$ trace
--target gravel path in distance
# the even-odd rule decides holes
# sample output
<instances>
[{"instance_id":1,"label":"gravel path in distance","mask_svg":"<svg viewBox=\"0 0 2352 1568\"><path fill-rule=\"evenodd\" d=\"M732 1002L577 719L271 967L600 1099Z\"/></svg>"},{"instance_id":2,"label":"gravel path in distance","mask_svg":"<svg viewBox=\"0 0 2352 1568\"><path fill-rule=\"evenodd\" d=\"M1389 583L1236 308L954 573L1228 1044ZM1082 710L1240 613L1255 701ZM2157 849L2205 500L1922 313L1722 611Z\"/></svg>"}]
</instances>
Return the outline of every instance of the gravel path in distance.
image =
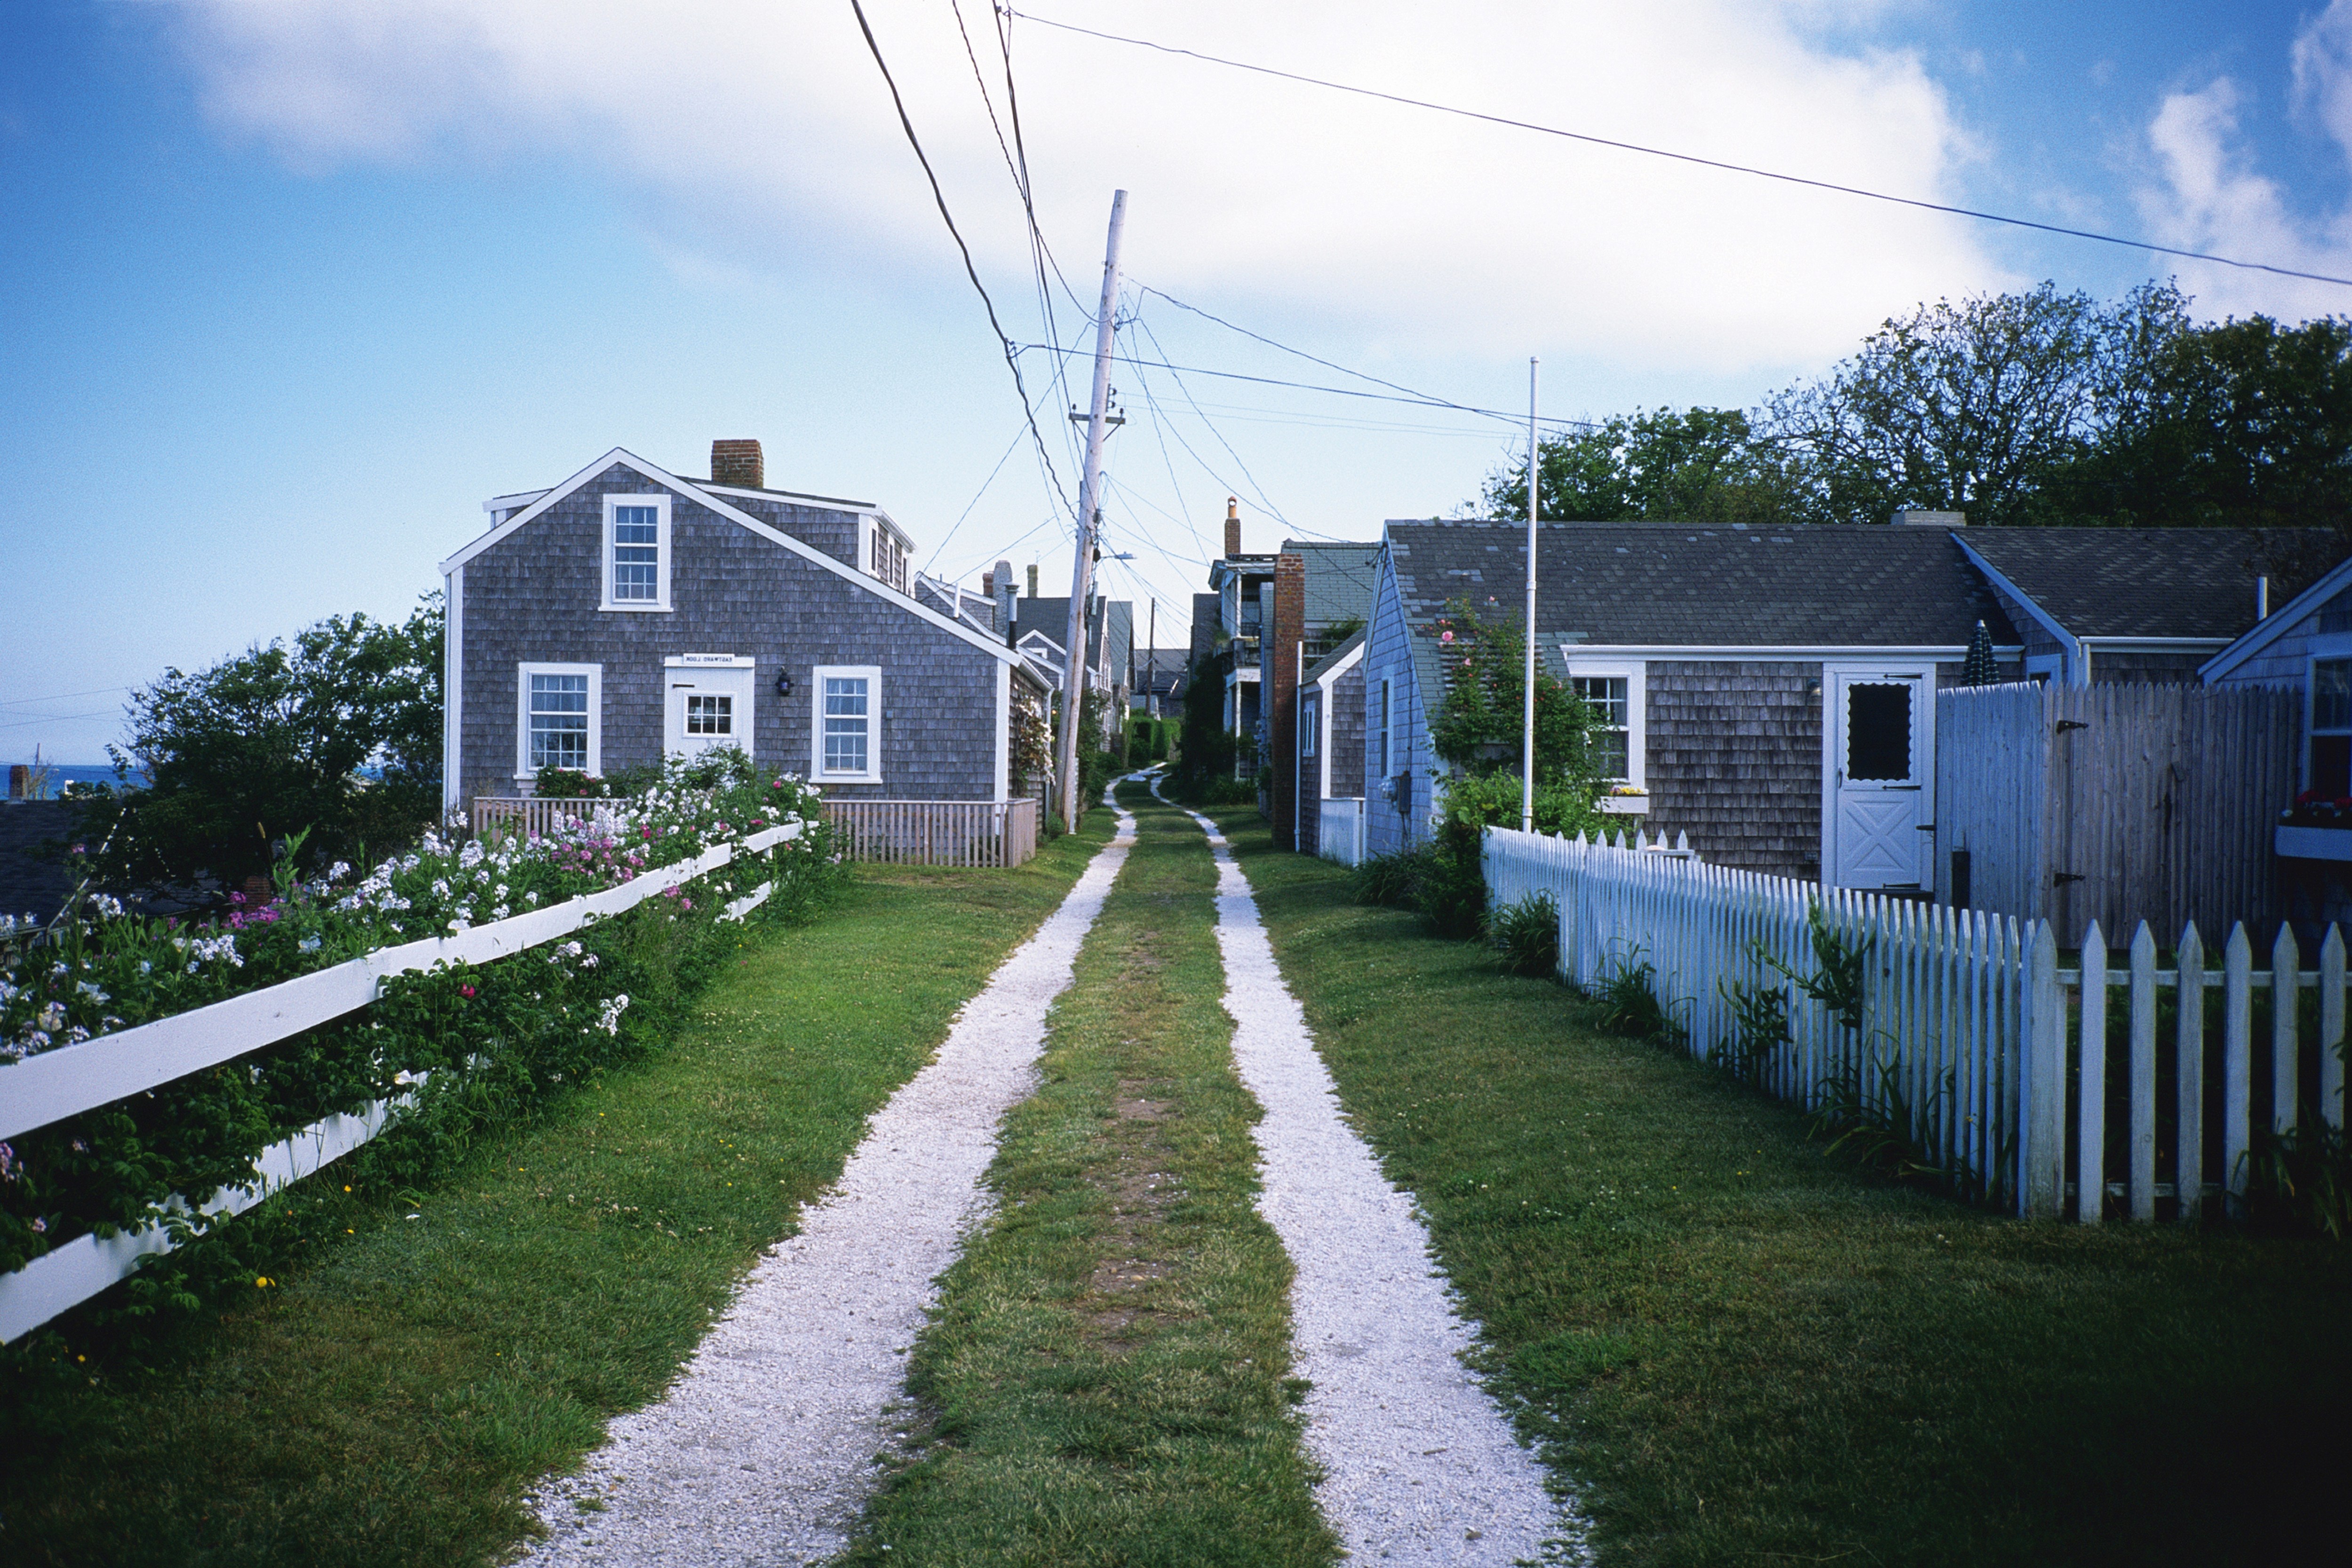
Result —
<instances>
[{"instance_id":1,"label":"gravel path in distance","mask_svg":"<svg viewBox=\"0 0 2352 1568\"><path fill-rule=\"evenodd\" d=\"M1326 1473L1316 1497L1354 1562L1497 1568L1529 1560L1586 1562L1583 1521L1551 1498L1542 1469L1461 1361L1475 1335L1450 1299L1409 1196L1387 1182L1371 1150L1342 1119L1337 1093L1296 998L1285 984L1249 886L1213 821L1188 811L1203 829L1218 866L1217 933L1228 983L1223 1004L1236 1023L1233 1050L1239 1076L1265 1110L1255 1132L1262 1160L1261 1212L1280 1237L1297 1270L1291 1294L1297 1374L1312 1384L1304 1406L1307 1448Z\"/></svg>"},{"instance_id":2,"label":"gravel path in distance","mask_svg":"<svg viewBox=\"0 0 2352 1568\"><path fill-rule=\"evenodd\" d=\"M986 1198L980 1182L993 1156L1003 1113L1032 1092L1049 1007L1071 983L1076 954L1135 839L1135 820L1121 810L1116 838L1096 855L1059 907L961 1012L934 1060L878 1111L832 1192L803 1211L798 1234L769 1249L663 1400L610 1422L608 1440L576 1475L548 1482L534 1500L551 1534L519 1560L541 1568L803 1566L842 1549L877 1477L875 1457L894 1441L889 1411L904 1396L904 1356Z\"/></svg>"}]
</instances>

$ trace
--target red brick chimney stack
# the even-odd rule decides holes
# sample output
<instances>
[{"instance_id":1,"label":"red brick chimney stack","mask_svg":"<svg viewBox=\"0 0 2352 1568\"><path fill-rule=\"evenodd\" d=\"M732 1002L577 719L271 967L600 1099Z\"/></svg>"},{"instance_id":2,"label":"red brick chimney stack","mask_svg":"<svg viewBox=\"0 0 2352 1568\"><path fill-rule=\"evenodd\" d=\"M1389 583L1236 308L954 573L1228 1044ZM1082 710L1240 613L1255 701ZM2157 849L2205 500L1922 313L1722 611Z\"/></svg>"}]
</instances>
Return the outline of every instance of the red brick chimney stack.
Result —
<instances>
[{"instance_id":1,"label":"red brick chimney stack","mask_svg":"<svg viewBox=\"0 0 2352 1568\"><path fill-rule=\"evenodd\" d=\"M763 458L761 443L755 439L715 439L711 444L710 476L713 484L756 489L764 487Z\"/></svg>"},{"instance_id":2,"label":"red brick chimney stack","mask_svg":"<svg viewBox=\"0 0 2352 1568\"><path fill-rule=\"evenodd\" d=\"M1298 682L1304 627L1305 564L1303 556L1286 551L1276 556L1272 627L1264 645L1263 690L1270 695L1268 737L1273 772L1270 802L1276 847L1295 852L1299 812Z\"/></svg>"},{"instance_id":3,"label":"red brick chimney stack","mask_svg":"<svg viewBox=\"0 0 2352 1568\"><path fill-rule=\"evenodd\" d=\"M1241 544L1241 525L1238 514L1236 497L1228 497L1228 512L1224 526L1224 554L1229 559L1242 554Z\"/></svg>"}]
</instances>

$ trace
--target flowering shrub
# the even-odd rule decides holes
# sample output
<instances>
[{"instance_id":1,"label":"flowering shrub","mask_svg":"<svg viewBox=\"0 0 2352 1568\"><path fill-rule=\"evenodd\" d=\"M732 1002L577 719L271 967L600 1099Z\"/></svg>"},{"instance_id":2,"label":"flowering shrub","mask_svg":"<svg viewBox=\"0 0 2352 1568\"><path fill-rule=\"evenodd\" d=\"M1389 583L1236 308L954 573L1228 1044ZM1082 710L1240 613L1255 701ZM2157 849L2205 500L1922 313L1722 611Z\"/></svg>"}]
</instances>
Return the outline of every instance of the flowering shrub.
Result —
<instances>
[{"instance_id":1,"label":"flowering shrub","mask_svg":"<svg viewBox=\"0 0 2352 1568\"><path fill-rule=\"evenodd\" d=\"M782 823L803 822L802 836L581 929L574 936L484 965L457 964L387 978L374 1006L232 1061L0 1145L0 1272L83 1233L167 1224L194 1234L208 1225L167 1203L248 1178L257 1153L320 1117L407 1092L416 1097L391 1134L352 1158L416 1174L480 1125L513 1115L555 1090L656 1041L724 945L715 923L727 902L768 881L777 889L751 919L790 919L814 907L843 875L814 793L794 778L762 778L739 751L670 762L650 789L543 836L465 841L429 832L417 848L356 878L345 864L305 883L292 869L292 845L267 900L233 899L226 915L195 925L135 917L99 897L46 933L0 928L0 1062L75 1044L406 942L457 932L613 886ZM134 1302L150 1309L166 1268L155 1261L131 1282Z\"/></svg>"}]
</instances>

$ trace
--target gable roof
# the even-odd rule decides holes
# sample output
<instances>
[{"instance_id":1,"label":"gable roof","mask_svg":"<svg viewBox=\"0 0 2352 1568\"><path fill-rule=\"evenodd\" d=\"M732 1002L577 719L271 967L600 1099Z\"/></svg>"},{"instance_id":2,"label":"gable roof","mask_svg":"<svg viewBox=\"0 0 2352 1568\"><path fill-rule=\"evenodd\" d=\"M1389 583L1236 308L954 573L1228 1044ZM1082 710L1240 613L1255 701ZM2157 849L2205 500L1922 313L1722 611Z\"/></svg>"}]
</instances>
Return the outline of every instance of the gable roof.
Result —
<instances>
[{"instance_id":1,"label":"gable roof","mask_svg":"<svg viewBox=\"0 0 2352 1568\"><path fill-rule=\"evenodd\" d=\"M2312 580L2315 565L2331 564L2345 554L2343 543L2326 529L2106 528L1998 528L1972 529L1953 538L1965 552L1996 573L2066 634L2075 638L2234 638L2255 619L2257 577L2273 577L2274 596L2284 598Z\"/></svg>"},{"instance_id":2,"label":"gable roof","mask_svg":"<svg viewBox=\"0 0 2352 1568\"><path fill-rule=\"evenodd\" d=\"M2277 608L2200 666L2199 678L2209 683L2224 677L2341 595L2352 591L2352 557L2346 558L2292 599Z\"/></svg>"},{"instance_id":3,"label":"gable roof","mask_svg":"<svg viewBox=\"0 0 2352 1568\"><path fill-rule=\"evenodd\" d=\"M747 513L697 483L672 475L623 449L615 448L443 560L437 569L445 577L544 515L554 505L617 465L628 467L648 480L696 502L714 513L902 610L955 635L1003 663L1019 664L1019 655L995 639L980 632L824 552Z\"/></svg>"},{"instance_id":4,"label":"gable roof","mask_svg":"<svg viewBox=\"0 0 2352 1568\"><path fill-rule=\"evenodd\" d=\"M1366 629L1359 628L1333 648L1321 659L1307 670L1301 679L1301 685L1312 685L1352 664L1358 656L1366 638Z\"/></svg>"},{"instance_id":5,"label":"gable roof","mask_svg":"<svg viewBox=\"0 0 2352 1568\"><path fill-rule=\"evenodd\" d=\"M1285 540L1282 552L1302 556L1306 567L1304 620L1308 626L1327 626L1349 620L1369 619L1378 573L1381 545L1378 542Z\"/></svg>"}]
</instances>

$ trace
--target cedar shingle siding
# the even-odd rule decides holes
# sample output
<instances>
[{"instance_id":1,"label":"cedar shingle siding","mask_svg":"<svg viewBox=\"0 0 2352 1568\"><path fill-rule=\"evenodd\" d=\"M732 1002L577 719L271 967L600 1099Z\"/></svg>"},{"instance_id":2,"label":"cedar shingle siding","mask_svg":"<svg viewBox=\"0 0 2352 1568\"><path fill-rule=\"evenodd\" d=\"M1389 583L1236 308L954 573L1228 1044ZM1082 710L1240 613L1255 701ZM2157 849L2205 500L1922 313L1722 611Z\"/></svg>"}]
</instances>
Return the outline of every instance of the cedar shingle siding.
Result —
<instances>
[{"instance_id":1,"label":"cedar shingle siding","mask_svg":"<svg viewBox=\"0 0 2352 1568\"><path fill-rule=\"evenodd\" d=\"M1648 786L1653 799L1645 827L1688 834L1691 845L1708 863L1817 879L1822 848L1822 720L1819 662L1652 662L1646 667Z\"/></svg>"},{"instance_id":2,"label":"cedar shingle siding","mask_svg":"<svg viewBox=\"0 0 2352 1568\"><path fill-rule=\"evenodd\" d=\"M461 797L513 794L518 760L519 664L570 662L602 665L601 764L605 772L659 760L664 738L665 657L690 653L747 654L754 659L752 744L757 761L805 776L812 763L812 669L817 665L879 665L882 686L877 726L883 784L826 787L842 799L982 800L995 798L999 659L917 612L898 596L854 584L671 488L671 612L602 611L604 495L665 493L665 487L618 464L463 565ZM847 561L856 554L856 513L746 500L742 509ZM790 698L774 693L780 671L795 683Z\"/></svg>"}]
</instances>

